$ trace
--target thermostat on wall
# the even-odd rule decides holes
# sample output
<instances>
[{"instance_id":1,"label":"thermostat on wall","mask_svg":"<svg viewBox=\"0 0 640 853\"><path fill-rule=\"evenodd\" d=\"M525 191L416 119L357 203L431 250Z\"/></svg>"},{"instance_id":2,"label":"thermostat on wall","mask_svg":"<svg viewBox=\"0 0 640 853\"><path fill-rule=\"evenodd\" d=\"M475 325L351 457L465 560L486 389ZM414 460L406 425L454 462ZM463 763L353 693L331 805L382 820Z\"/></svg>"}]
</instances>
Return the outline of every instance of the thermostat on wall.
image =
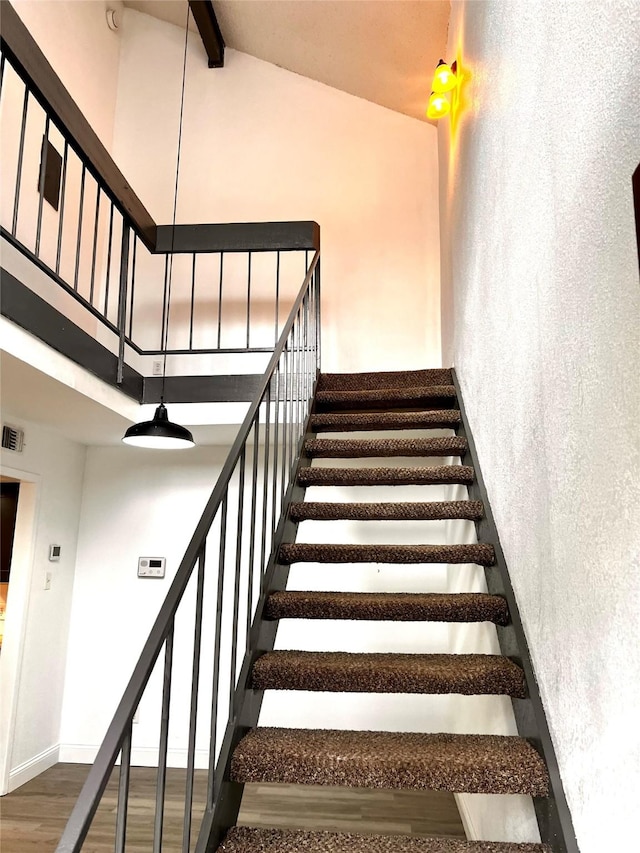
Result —
<instances>
[{"instance_id":1,"label":"thermostat on wall","mask_svg":"<svg viewBox=\"0 0 640 853\"><path fill-rule=\"evenodd\" d=\"M57 545L50 545L49 552L49 561L56 562L60 560L61 554L61 546Z\"/></svg>"},{"instance_id":2,"label":"thermostat on wall","mask_svg":"<svg viewBox=\"0 0 640 853\"><path fill-rule=\"evenodd\" d=\"M149 578L163 578L165 575L165 570L166 558L154 557L140 557L138 563L138 577Z\"/></svg>"}]
</instances>

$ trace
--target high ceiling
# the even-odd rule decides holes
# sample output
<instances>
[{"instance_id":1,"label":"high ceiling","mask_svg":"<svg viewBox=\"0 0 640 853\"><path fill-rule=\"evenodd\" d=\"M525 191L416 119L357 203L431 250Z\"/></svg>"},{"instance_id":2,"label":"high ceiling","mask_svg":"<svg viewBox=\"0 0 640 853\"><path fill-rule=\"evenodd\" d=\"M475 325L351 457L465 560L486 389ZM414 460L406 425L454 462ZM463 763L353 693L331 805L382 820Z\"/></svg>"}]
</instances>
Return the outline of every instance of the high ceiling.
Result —
<instances>
[{"instance_id":1,"label":"high ceiling","mask_svg":"<svg viewBox=\"0 0 640 853\"><path fill-rule=\"evenodd\" d=\"M213 5L227 46L406 115L426 121L425 112L434 68L445 52L450 8L450 0L214 0ZM126 6L183 27L186 15L186 0L125 0Z\"/></svg>"}]
</instances>

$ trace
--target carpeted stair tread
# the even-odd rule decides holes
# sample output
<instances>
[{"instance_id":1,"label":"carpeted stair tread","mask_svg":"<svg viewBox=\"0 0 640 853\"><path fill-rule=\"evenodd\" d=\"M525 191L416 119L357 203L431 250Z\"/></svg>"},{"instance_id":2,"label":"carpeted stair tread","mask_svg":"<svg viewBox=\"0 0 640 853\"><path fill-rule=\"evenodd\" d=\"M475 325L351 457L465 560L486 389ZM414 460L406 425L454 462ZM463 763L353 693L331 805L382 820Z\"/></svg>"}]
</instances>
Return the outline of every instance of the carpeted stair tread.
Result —
<instances>
[{"instance_id":1,"label":"carpeted stair tread","mask_svg":"<svg viewBox=\"0 0 640 853\"><path fill-rule=\"evenodd\" d=\"M323 439L309 440L305 442L304 451L308 457L329 458L403 457L461 456L467 451L467 440L462 437L455 436L451 437L402 439L357 440Z\"/></svg>"},{"instance_id":2,"label":"carpeted stair tread","mask_svg":"<svg viewBox=\"0 0 640 853\"><path fill-rule=\"evenodd\" d=\"M387 388L370 390L336 391L317 391L315 399L317 409L370 409L398 407L403 408L432 405L434 400L455 399L456 395L455 387L451 385L425 386L401 388Z\"/></svg>"},{"instance_id":3,"label":"carpeted stair tread","mask_svg":"<svg viewBox=\"0 0 640 853\"><path fill-rule=\"evenodd\" d=\"M461 422L460 410L454 409L441 409L421 412L343 413L320 413L312 415L310 421L311 430L318 432L421 429L454 428Z\"/></svg>"},{"instance_id":4,"label":"carpeted stair tread","mask_svg":"<svg viewBox=\"0 0 640 853\"><path fill-rule=\"evenodd\" d=\"M362 835L321 831L289 830L247 827L232 827L218 849L219 853L551 853L551 848L546 845L537 844L473 841L465 841L449 838L427 838L391 835Z\"/></svg>"},{"instance_id":5,"label":"carpeted stair tread","mask_svg":"<svg viewBox=\"0 0 640 853\"><path fill-rule=\"evenodd\" d=\"M473 563L485 566L492 566L496 560L493 545L487 543L434 545L429 544L409 545L381 544L335 544L313 543L292 543L281 545L278 556L279 562L285 565L301 562L324 563L378 563L411 564L433 563L446 564L460 564Z\"/></svg>"},{"instance_id":6,"label":"carpeted stair tread","mask_svg":"<svg viewBox=\"0 0 640 853\"><path fill-rule=\"evenodd\" d=\"M447 790L452 792L547 795L549 788L548 774L543 759L525 739L512 736L439 734L295 729L260 727L249 732L236 747L231 764L231 780L242 783L269 782L332 785L375 788Z\"/></svg>"},{"instance_id":7,"label":"carpeted stair tread","mask_svg":"<svg viewBox=\"0 0 640 853\"><path fill-rule=\"evenodd\" d=\"M421 369L423 370L355 373L338 374L334 373L324 373L319 376L318 385L318 390L323 391L344 390L342 391L371 390L390 388L405 388L418 386L449 385L453 384L452 369Z\"/></svg>"},{"instance_id":8,"label":"carpeted stair tread","mask_svg":"<svg viewBox=\"0 0 640 853\"><path fill-rule=\"evenodd\" d=\"M251 686L258 690L292 690L330 692L487 695L506 695L517 698L525 698L527 694L523 670L507 657L487 654L419 654L286 651L279 650L265 653L253 665Z\"/></svg>"},{"instance_id":9,"label":"carpeted stair tread","mask_svg":"<svg viewBox=\"0 0 640 853\"><path fill-rule=\"evenodd\" d=\"M400 468L384 467L356 468L339 468L307 467L299 470L297 481L300 486L366 486L456 484L469 485L475 480L473 467L460 465L446 466L404 467Z\"/></svg>"},{"instance_id":10,"label":"carpeted stair tread","mask_svg":"<svg viewBox=\"0 0 640 853\"><path fill-rule=\"evenodd\" d=\"M290 504L290 518L296 522L307 520L413 520L417 521L451 519L479 520L483 518L484 512L482 501L448 501L444 502L378 502L360 503L300 502Z\"/></svg>"},{"instance_id":11,"label":"carpeted stair tread","mask_svg":"<svg viewBox=\"0 0 640 853\"><path fill-rule=\"evenodd\" d=\"M356 592L292 591L278 591L270 594L266 601L265 618L272 620L287 618L380 621L491 622L500 625L508 625L509 615L506 601L503 597L484 593L380 593Z\"/></svg>"}]
</instances>

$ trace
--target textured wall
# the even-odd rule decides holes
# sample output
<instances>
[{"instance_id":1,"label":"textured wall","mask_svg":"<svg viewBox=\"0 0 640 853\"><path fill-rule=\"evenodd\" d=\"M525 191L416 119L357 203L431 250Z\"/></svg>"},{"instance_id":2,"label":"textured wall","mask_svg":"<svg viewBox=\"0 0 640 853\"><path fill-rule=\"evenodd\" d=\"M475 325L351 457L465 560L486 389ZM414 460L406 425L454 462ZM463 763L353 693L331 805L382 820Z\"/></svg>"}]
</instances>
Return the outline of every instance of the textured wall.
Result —
<instances>
[{"instance_id":1,"label":"textured wall","mask_svg":"<svg viewBox=\"0 0 640 853\"><path fill-rule=\"evenodd\" d=\"M491 499L526 628L582 853L631 850L636 834L640 757L638 726L640 651L640 456L638 424L640 413L639 333L640 294L630 178L640 159L640 102L637 95L640 6L634 2L532 4L528 3L453 3L449 51L473 76L464 89L465 112L440 129L444 362L457 368Z\"/></svg>"}]
</instances>

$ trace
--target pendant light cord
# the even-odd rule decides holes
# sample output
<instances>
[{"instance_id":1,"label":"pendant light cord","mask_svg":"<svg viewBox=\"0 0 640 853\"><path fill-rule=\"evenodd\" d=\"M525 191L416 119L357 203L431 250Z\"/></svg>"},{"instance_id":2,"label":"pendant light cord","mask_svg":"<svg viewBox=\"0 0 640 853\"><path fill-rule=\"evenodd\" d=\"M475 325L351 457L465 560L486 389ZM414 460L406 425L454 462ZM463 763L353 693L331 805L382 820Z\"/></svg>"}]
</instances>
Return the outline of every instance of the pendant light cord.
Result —
<instances>
[{"instance_id":1,"label":"pendant light cord","mask_svg":"<svg viewBox=\"0 0 640 853\"><path fill-rule=\"evenodd\" d=\"M168 342L173 261L175 241L176 218L182 138L185 92L189 21L190 8L187 3L187 16L185 26L185 37L182 76L182 82L180 106L178 139L176 165L172 222L171 252L169 258L166 306L166 319L164 331L164 339L162 343L163 355L163 369L161 399L161 405L164 401Z\"/></svg>"}]
</instances>

